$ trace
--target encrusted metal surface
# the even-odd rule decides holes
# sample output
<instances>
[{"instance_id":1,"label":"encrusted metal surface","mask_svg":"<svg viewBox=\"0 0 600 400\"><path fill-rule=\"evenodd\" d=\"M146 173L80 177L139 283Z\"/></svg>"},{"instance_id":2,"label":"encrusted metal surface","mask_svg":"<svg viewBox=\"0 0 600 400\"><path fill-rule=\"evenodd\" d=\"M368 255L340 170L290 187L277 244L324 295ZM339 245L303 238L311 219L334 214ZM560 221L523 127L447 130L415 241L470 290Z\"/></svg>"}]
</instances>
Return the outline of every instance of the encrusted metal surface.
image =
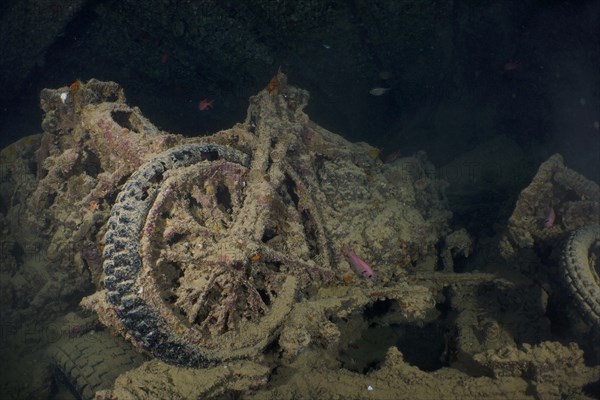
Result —
<instances>
[{"instance_id":1,"label":"encrusted metal surface","mask_svg":"<svg viewBox=\"0 0 600 400\"><path fill-rule=\"evenodd\" d=\"M599 275L600 261L598 257L600 245L600 225L590 225L579 229L570 236L566 243L562 258L563 274L568 288L577 307L588 324L596 326L600 328L600 280Z\"/></svg>"}]
</instances>

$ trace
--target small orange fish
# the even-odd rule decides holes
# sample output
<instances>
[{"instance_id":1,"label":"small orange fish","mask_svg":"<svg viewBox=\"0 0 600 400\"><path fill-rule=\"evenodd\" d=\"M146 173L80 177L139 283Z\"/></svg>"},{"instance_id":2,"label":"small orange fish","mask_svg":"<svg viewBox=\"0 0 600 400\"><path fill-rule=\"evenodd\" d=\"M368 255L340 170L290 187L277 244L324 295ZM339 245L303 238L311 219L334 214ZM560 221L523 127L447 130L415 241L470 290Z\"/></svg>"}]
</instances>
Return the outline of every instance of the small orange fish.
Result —
<instances>
[{"instance_id":1,"label":"small orange fish","mask_svg":"<svg viewBox=\"0 0 600 400\"><path fill-rule=\"evenodd\" d=\"M353 280L353 274L351 273L346 273L342 275L342 279L345 284L348 285L352 284Z\"/></svg>"},{"instance_id":2,"label":"small orange fish","mask_svg":"<svg viewBox=\"0 0 600 400\"><path fill-rule=\"evenodd\" d=\"M256 254L252 256L251 259L253 262L257 262L261 259L261 255L260 254Z\"/></svg>"},{"instance_id":3,"label":"small orange fish","mask_svg":"<svg viewBox=\"0 0 600 400\"><path fill-rule=\"evenodd\" d=\"M277 81L275 76L267 85L267 89L269 92L273 92L277 87L278 86Z\"/></svg>"},{"instance_id":4,"label":"small orange fish","mask_svg":"<svg viewBox=\"0 0 600 400\"><path fill-rule=\"evenodd\" d=\"M275 91L280 92L284 91L286 89L287 85L287 76L281 72L281 66L280 66L277 73L271 80L267 85L267 90L271 93Z\"/></svg>"},{"instance_id":5,"label":"small orange fish","mask_svg":"<svg viewBox=\"0 0 600 400\"><path fill-rule=\"evenodd\" d=\"M401 150L399 148L395 150L394 150L386 155L384 159L384 163L390 163L394 161L399 158L401 154Z\"/></svg>"},{"instance_id":6,"label":"small orange fish","mask_svg":"<svg viewBox=\"0 0 600 400\"><path fill-rule=\"evenodd\" d=\"M516 61L512 62L508 62L504 64L503 69L505 71L513 71L521 69L522 66L520 62Z\"/></svg>"},{"instance_id":7,"label":"small orange fish","mask_svg":"<svg viewBox=\"0 0 600 400\"><path fill-rule=\"evenodd\" d=\"M211 108L213 108L213 104L214 100L212 100L204 99L200 101L198 105L198 109L201 111L205 111Z\"/></svg>"},{"instance_id":8,"label":"small orange fish","mask_svg":"<svg viewBox=\"0 0 600 400\"><path fill-rule=\"evenodd\" d=\"M70 85L69 90L70 92L74 92L78 90L80 88L81 84L82 83L78 80L76 80Z\"/></svg>"}]
</instances>

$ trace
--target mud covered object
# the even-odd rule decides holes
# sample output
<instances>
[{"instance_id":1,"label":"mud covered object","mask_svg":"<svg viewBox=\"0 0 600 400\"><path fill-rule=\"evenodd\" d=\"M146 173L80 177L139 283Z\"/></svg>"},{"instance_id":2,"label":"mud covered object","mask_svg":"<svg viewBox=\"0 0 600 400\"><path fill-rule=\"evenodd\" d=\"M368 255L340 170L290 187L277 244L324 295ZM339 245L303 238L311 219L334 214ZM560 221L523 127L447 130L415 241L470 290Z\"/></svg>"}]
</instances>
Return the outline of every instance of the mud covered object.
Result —
<instances>
[{"instance_id":1,"label":"mud covered object","mask_svg":"<svg viewBox=\"0 0 600 400\"><path fill-rule=\"evenodd\" d=\"M13 297L2 302L10 317L57 316L61 309L95 287L96 293L83 299L81 305L96 311L101 322L155 359L121 376L104 398L217 397L224 393L259 398L358 398L372 386L381 398L396 399L398 392L425 399L450 394L455 397L496 397L529 391L536 376L496 369L505 367L477 358L475 354L505 346L514 351L514 341L543 341L549 331L542 306L531 309L522 292L544 301L543 294L520 284L508 285L492 274L438 272L435 266L448 265L454 250L470 251L458 234L445 238L446 248L437 245L449 233L443 186L423 153L382 165L375 149L364 143L352 144L309 120L302 110L308 100L308 92L288 86L284 76L277 76L277 84L251 98L245 122L205 138L187 138L162 132L145 119L137 108L126 105L123 91L116 83L93 81L42 93L45 132L1 151L3 161L10 160L2 174L4 212L0 220L9 235L0 239L16 248L33 236L47 256L34 264L31 253L9 254L2 273L16 277L0 281ZM342 351L355 358L354 347L363 330L346 328L374 323L383 328L427 325L429 321L438 321L439 332L450 334L443 358L448 365L431 374L413 366L410 351L387 344L381 364L365 373L349 371ZM578 354L573 360L582 379L576 380L559 370L535 390L535 395L581 393L585 384L599 380L598 368L586 368ZM362 279L339 252L346 245L375 269L376 281ZM521 332L513 329L525 320L537 328ZM370 320L367 314L377 309L393 310ZM54 356L55 369L65 369L65 359ZM97 380L98 388L108 388L112 382ZM180 366L213 366L201 370ZM562 353L572 349L553 344ZM26 279L41 270L39 279ZM519 302L524 311L514 312ZM443 346L445 337L435 337Z\"/></svg>"},{"instance_id":2,"label":"mud covered object","mask_svg":"<svg viewBox=\"0 0 600 400\"><path fill-rule=\"evenodd\" d=\"M500 251L504 258L512 259L522 250L531 249L544 243L555 243L564 238L571 232L581 227L600 223L600 188L597 184L564 165L563 157L556 153L541 165L529 186L521 192L513 213L509 219L507 230L500 243Z\"/></svg>"},{"instance_id":3,"label":"mud covered object","mask_svg":"<svg viewBox=\"0 0 600 400\"><path fill-rule=\"evenodd\" d=\"M411 267L430 268L437 264L436 244L447 231L451 213L446 209L442 182L433 179L434 170L423 153L383 165L375 149L364 143L353 144L310 121L303 111L309 97L307 92L287 85L287 78L281 73L275 77L279 84L252 97L245 122L232 128L204 138L185 138L160 132L136 108L126 105L123 91L116 83L93 81L42 93L45 132L37 152L40 181L30 201L35 202L44 222L39 228L49 237L48 252L52 259L64 254L76 261L75 270L90 277L104 293L82 303L99 312L101 320L130 340L137 347L178 365L207 365L224 360L256 356L275 338L296 301L309 298L321 285L342 285L342 274L356 274L340 253L341 246L348 246L376 270L378 285L395 286ZM366 285L357 274L352 285Z\"/></svg>"},{"instance_id":4,"label":"mud covered object","mask_svg":"<svg viewBox=\"0 0 600 400\"><path fill-rule=\"evenodd\" d=\"M598 255L600 248L600 186L564 165L562 156L556 153L540 166L530 185L522 191L512 215L509 220L506 232L500 242L500 251L503 257L513 263L521 271L541 284L550 293L560 297L565 290L587 324L596 327L600 327L600 280L597 272L599 268Z\"/></svg>"}]
</instances>

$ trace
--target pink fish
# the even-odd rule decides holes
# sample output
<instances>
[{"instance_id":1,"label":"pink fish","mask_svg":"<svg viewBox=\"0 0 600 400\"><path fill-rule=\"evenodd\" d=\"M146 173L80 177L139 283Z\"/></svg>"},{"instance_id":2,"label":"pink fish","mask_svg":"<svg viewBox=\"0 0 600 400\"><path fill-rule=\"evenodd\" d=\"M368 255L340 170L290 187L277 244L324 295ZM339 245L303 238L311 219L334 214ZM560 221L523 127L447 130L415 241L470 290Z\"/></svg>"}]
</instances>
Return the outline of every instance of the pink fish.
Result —
<instances>
[{"instance_id":1,"label":"pink fish","mask_svg":"<svg viewBox=\"0 0 600 400\"><path fill-rule=\"evenodd\" d=\"M198 105L198 109L201 111L205 111L211 108L213 108L213 104L214 100L212 100L204 99L200 101Z\"/></svg>"},{"instance_id":2,"label":"pink fish","mask_svg":"<svg viewBox=\"0 0 600 400\"><path fill-rule=\"evenodd\" d=\"M544 228L548 229L553 227L555 222L556 216L556 214L553 208L554 207L549 207L547 216L545 220L544 221Z\"/></svg>"},{"instance_id":3,"label":"pink fish","mask_svg":"<svg viewBox=\"0 0 600 400\"><path fill-rule=\"evenodd\" d=\"M394 161L400 157L401 153L400 149L397 149L387 154L384 159L384 163L390 163Z\"/></svg>"},{"instance_id":4,"label":"pink fish","mask_svg":"<svg viewBox=\"0 0 600 400\"><path fill-rule=\"evenodd\" d=\"M350 249L344 246L341 249L342 254L346 257L347 260L356 270L359 273L363 276L371 280L375 280L375 273L367 263L358 256Z\"/></svg>"}]
</instances>

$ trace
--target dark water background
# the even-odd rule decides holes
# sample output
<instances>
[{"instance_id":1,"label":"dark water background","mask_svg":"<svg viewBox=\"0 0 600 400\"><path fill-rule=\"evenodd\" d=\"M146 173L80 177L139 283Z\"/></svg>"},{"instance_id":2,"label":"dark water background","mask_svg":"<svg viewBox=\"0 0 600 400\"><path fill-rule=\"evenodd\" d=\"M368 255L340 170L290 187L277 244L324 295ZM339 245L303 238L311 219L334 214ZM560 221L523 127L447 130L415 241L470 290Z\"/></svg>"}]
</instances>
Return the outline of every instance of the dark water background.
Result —
<instances>
[{"instance_id":1,"label":"dark water background","mask_svg":"<svg viewBox=\"0 0 600 400\"><path fill-rule=\"evenodd\" d=\"M191 136L208 135L244 120L249 97L263 89L279 68L288 75L290 84L309 90L312 96L306 110L312 120L352 141L365 141L382 149L382 160L394 153L404 157L422 149L450 184L448 194L456 220L475 234L493 234L493 224L505 222L520 191L529 183L539 164L557 151L565 157L565 164L597 182L600 174L600 1L475 1L463 0L341 1L252 1L210 0L191 2L163 0L145 1L88 0L27 3L11 0L0 5L0 88L0 148L21 137L40 132L39 90L68 86L77 79L114 80L124 87L129 104L139 106L146 117L165 131ZM197 106L202 99L214 100L212 109L200 111ZM369 94L372 88L390 89L380 97Z\"/></svg>"},{"instance_id":2,"label":"dark water background","mask_svg":"<svg viewBox=\"0 0 600 400\"><path fill-rule=\"evenodd\" d=\"M165 131L192 136L208 135L244 120L249 97L263 89L280 68L288 76L290 84L309 90L312 97L306 111L312 120L352 141L364 141L380 148L382 161L398 151L402 157L423 150L449 183L448 194L456 225L466 227L475 237L493 236L510 215L519 192L528 185L539 164L555 153L563 154L567 166L598 182L600 178L600 1L486 0L372 0L254 1L95 0L43 1L3 0L0 5L0 149L22 137L41 132L40 91L94 78L118 82L124 88L128 103L139 107L148 119ZM353 350L344 365L357 372L368 370L380 355L371 353L373 337L382 338L381 349L412 342L426 332L441 337L441 327L426 325L424 330L399 325L370 331ZM432 340L431 352L419 364L408 345L404 349L406 359L425 370L436 370L442 343ZM214 100L212 109L200 111L197 104L203 99ZM373 88L390 89L380 97L369 94ZM355 354L365 352L363 360Z\"/></svg>"},{"instance_id":3,"label":"dark water background","mask_svg":"<svg viewBox=\"0 0 600 400\"><path fill-rule=\"evenodd\" d=\"M383 149L383 155L399 149L404 156L423 149L438 167L498 135L509 137L527 154L533 168L556 151L564 155L569 166L598 181L600 174L600 1L416 1L264 1L242 2L223 0L191 2L94 0L24 7L16 0L2 2L0 13L2 27L0 73L0 128L2 148L22 136L40 132L39 90L69 85L76 79L114 80L124 87L130 104L139 106L151 121L168 131L192 136L214 133L244 119L248 97L263 89L280 66L293 84L311 91L311 101L307 111L313 120L353 141L363 140ZM201 99L214 99L214 108L201 113L196 106ZM379 98L368 93L373 87L391 87L390 91ZM388 72L392 78L381 80L380 73Z\"/></svg>"}]
</instances>

